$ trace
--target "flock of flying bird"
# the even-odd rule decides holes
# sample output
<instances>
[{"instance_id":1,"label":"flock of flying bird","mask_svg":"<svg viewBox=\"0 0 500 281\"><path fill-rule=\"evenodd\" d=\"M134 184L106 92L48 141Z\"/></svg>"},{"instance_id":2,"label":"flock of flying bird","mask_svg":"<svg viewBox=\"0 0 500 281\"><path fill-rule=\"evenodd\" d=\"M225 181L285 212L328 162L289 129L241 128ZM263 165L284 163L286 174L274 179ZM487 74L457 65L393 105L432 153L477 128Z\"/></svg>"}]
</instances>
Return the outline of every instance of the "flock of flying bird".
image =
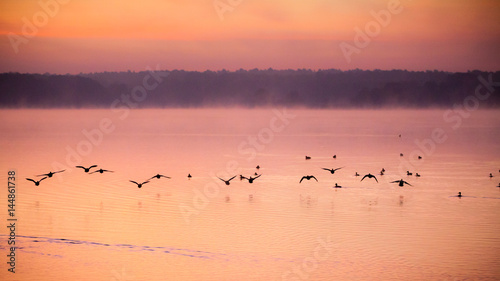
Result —
<instances>
[{"instance_id":1,"label":"flock of flying bird","mask_svg":"<svg viewBox=\"0 0 500 281\"><path fill-rule=\"evenodd\" d=\"M91 171L92 169L97 167L97 165L92 165L88 167L80 166L76 166L76 168L80 168L84 170L85 173L91 174L98 173L102 174L106 172L113 173L113 171L108 170L100 168L95 170ZM53 177L54 174L63 172L66 170L59 170L61 171L50 172L45 174L37 175L37 177L43 176L43 178L36 180L29 178L25 179L32 182L36 185L34 186L39 186L41 181ZM140 182L129 180L129 182L134 183L138 188L142 188L143 185L149 183L153 179L158 179L165 178L170 179L171 177L159 174L156 174L150 178L145 181ZM246 179L250 184L263 175L255 172L254 176L246 177L240 174L240 180ZM300 179L299 184L304 180L309 180L313 179L318 182L317 178L313 175L305 175ZM406 184L407 185L412 186L411 184L402 179L394 181L390 183L396 183L402 187ZM361 178L362 182L365 178L374 179L378 184L378 180L374 174L368 173ZM332 174L345 167L341 167L337 168L320 168L329 172ZM227 185L230 185L230 181L237 177L237 174L227 180L217 177ZM382 168L380 175L384 175L386 169ZM335 182L335 186L332 188L343 188ZM414 174L408 171L407 171L407 177ZM310 156L306 156L305 159L310 161L311 157ZM188 174L188 179L192 178L191 174ZM415 177L421 177L417 172ZM354 176L361 176L356 172ZM462 197L460 191L457 196ZM494 176L490 173L489 177L491 178ZM260 170L260 165L255 168ZM332 157L336 160L336 154ZM496 187L500 187L500 184Z\"/></svg>"}]
</instances>

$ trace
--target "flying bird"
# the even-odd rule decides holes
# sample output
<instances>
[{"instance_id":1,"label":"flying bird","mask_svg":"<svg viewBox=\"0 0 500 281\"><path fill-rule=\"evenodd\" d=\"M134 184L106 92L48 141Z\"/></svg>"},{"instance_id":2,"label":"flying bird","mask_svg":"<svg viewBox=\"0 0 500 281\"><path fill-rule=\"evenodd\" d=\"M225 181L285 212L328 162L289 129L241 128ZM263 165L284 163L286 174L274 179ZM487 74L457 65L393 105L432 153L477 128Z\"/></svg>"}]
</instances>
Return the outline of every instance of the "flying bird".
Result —
<instances>
[{"instance_id":1,"label":"flying bird","mask_svg":"<svg viewBox=\"0 0 500 281\"><path fill-rule=\"evenodd\" d=\"M218 177L221 181L225 182L226 185L230 185L230 181L236 177L236 175L234 176L228 180L224 180L224 179Z\"/></svg>"},{"instance_id":2,"label":"flying bird","mask_svg":"<svg viewBox=\"0 0 500 281\"><path fill-rule=\"evenodd\" d=\"M166 176L159 174L156 175L150 178L151 179L155 178L159 179L163 177L166 178L170 179L171 177Z\"/></svg>"},{"instance_id":3,"label":"flying bird","mask_svg":"<svg viewBox=\"0 0 500 281\"><path fill-rule=\"evenodd\" d=\"M345 167L342 167L334 169L322 168L324 170L330 171L332 175L333 174L336 173L334 172L340 169L344 168Z\"/></svg>"},{"instance_id":4,"label":"flying bird","mask_svg":"<svg viewBox=\"0 0 500 281\"><path fill-rule=\"evenodd\" d=\"M363 177L361 180L362 182L366 177L370 178L374 178L377 182L378 184L378 182L377 178L373 175L369 173L370 174L367 174L364 176Z\"/></svg>"},{"instance_id":5,"label":"flying bird","mask_svg":"<svg viewBox=\"0 0 500 281\"><path fill-rule=\"evenodd\" d=\"M44 177L40 179L41 180L36 181L32 179L28 178L26 178L26 180L34 182L35 186L39 186L40 182L48 177Z\"/></svg>"},{"instance_id":6,"label":"flying bird","mask_svg":"<svg viewBox=\"0 0 500 281\"><path fill-rule=\"evenodd\" d=\"M50 172L46 174L38 175L36 176L46 176L50 178L51 177L56 173L60 173L66 171L64 170L60 170L62 171Z\"/></svg>"},{"instance_id":7,"label":"flying bird","mask_svg":"<svg viewBox=\"0 0 500 281\"><path fill-rule=\"evenodd\" d=\"M75 167L80 168L84 169L84 170L87 174L90 170L91 169L95 167L97 167L97 165L93 165L87 168L82 166L77 166Z\"/></svg>"},{"instance_id":8,"label":"flying bird","mask_svg":"<svg viewBox=\"0 0 500 281\"><path fill-rule=\"evenodd\" d=\"M406 184L412 186L412 185L402 179L401 180L397 180L390 183L398 183L399 185L399 186L403 187L405 183Z\"/></svg>"},{"instance_id":9,"label":"flying bird","mask_svg":"<svg viewBox=\"0 0 500 281\"><path fill-rule=\"evenodd\" d=\"M251 177L247 178L243 176L240 175L240 177L244 178L242 179L247 179L249 183L253 183L253 181L261 176L262 175L259 175L255 177L249 176Z\"/></svg>"},{"instance_id":10,"label":"flying bird","mask_svg":"<svg viewBox=\"0 0 500 281\"><path fill-rule=\"evenodd\" d=\"M129 181L136 184L138 188L139 188L143 187L141 186L149 182L149 180L141 183L138 183L134 181L131 180Z\"/></svg>"},{"instance_id":11,"label":"flying bird","mask_svg":"<svg viewBox=\"0 0 500 281\"><path fill-rule=\"evenodd\" d=\"M312 178L316 180L318 183L318 180L312 175L305 175L307 176L303 176L299 182L299 183L303 182L301 181L305 179L307 180L310 180Z\"/></svg>"},{"instance_id":12,"label":"flying bird","mask_svg":"<svg viewBox=\"0 0 500 281\"><path fill-rule=\"evenodd\" d=\"M109 172L113 173L113 171L102 169L98 169L100 170L95 170L95 171L88 173L90 174L97 173L97 172L101 173L101 174L105 172Z\"/></svg>"}]
</instances>

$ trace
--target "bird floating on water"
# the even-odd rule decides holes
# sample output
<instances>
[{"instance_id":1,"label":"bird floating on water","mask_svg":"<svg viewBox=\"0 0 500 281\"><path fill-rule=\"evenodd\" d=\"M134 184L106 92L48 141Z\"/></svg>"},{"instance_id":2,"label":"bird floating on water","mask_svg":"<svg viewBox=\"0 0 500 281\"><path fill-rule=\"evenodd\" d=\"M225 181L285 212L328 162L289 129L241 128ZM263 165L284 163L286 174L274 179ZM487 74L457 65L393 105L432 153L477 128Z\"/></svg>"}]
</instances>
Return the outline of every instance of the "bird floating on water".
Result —
<instances>
[{"instance_id":1,"label":"bird floating on water","mask_svg":"<svg viewBox=\"0 0 500 281\"><path fill-rule=\"evenodd\" d=\"M225 182L226 185L230 185L230 181L236 177L236 175L234 176L228 180L225 180L219 177L218 177L221 181Z\"/></svg>"},{"instance_id":2,"label":"bird floating on water","mask_svg":"<svg viewBox=\"0 0 500 281\"><path fill-rule=\"evenodd\" d=\"M36 176L46 176L50 178L50 176L51 178L54 174L63 172L66 170L60 170L62 171L51 172L50 170L50 172L46 174L38 175Z\"/></svg>"},{"instance_id":3,"label":"bird floating on water","mask_svg":"<svg viewBox=\"0 0 500 281\"><path fill-rule=\"evenodd\" d=\"M305 160L310 160L312 158L309 156L305 156Z\"/></svg>"},{"instance_id":4,"label":"bird floating on water","mask_svg":"<svg viewBox=\"0 0 500 281\"><path fill-rule=\"evenodd\" d=\"M356 171L354 176L356 176L356 177L361 175L358 173Z\"/></svg>"},{"instance_id":5,"label":"bird floating on water","mask_svg":"<svg viewBox=\"0 0 500 281\"><path fill-rule=\"evenodd\" d=\"M413 173L408 171L407 170L407 174L408 176L413 175Z\"/></svg>"},{"instance_id":6,"label":"bird floating on water","mask_svg":"<svg viewBox=\"0 0 500 281\"><path fill-rule=\"evenodd\" d=\"M305 179L307 180L310 180L312 178L316 180L318 183L318 180L312 175L305 175L307 176L303 176L299 182L299 183L303 182L301 181Z\"/></svg>"},{"instance_id":7,"label":"bird floating on water","mask_svg":"<svg viewBox=\"0 0 500 281\"><path fill-rule=\"evenodd\" d=\"M187 177L189 178L187 179L191 179L192 177L190 173L189 173Z\"/></svg>"},{"instance_id":8,"label":"bird floating on water","mask_svg":"<svg viewBox=\"0 0 500 281\"><path fill-rule=\"evenodd\" d=\"M113 173L113 171L102 169L98 169L100 170L95 170L95 171L88 173L90 174L97 173L97 172L101 173L101 174L105 172L109 172Z\"/></svg>"},{"instance_id":9,"label":"bird floating on water","mask_svg":"<svg viewBox=\"0 0 500 281\"><path fill-rule=\"evenodd\" d=\"M159 174L156 175L150 178L151 179L155 178L159 179L163 177L166 178L170 179L171 177L166 176Z\"/></svg>"},{"instance_id":10,"label":"bird floating on water","mask_svg":"<svg viewBox=\"0 0 500 281\"><path fill-rule=\"evenodd\" d=\"M95 167L97 167L97 165L93 165L87 168L83 166L77 166L75 167L84 169L84 172L88 173L90 170L91 169Z\"/></svg>"},{"instance_id":11,"label":"bird floating on water","mask_svg":"<svg viewBox=\"0 0 500 281\"><path fill-rule=\"evenodd\" d=\"M401 180L397 180L390 183L398 183L401 187L405 185L403 184L406 184L412 186L412 185L402 179Z\"/></svg>"},{"instance_id":12,"label":"bird floating on water","mask_svg":"<svg viewBox=\"0 0 500 281\"><path fill-rule=\"evenodd\" d=\"M261 176L262 175L259 175L255 177L249 176L251 177L247 178L243 176L240 175L240 177L244 178L242 179L247 179L249 183L253 183L253 181Z\"/></svg>"},{"instance_id":13,"label":"bird floating on water","mask_svg":"<svg viewBox=\"0 0 500 281\"><path fill-rule=\"evenodd\" d=\"M138 188L139 188L143 187L141 186L149 182L149 180L141 183L139 183L131 180L129 181L136 184Z\"/></svg>"},{"instance_id":14,"label":"bird floating on water","mask_svg":"<svg viewBox=\"0 0 500 281\"><path fill-rule=\"evenodd\" d=\"M48 177L44 177L40 179L41 180L36 181L32 179L28 178L26 178L26 180L34 182L35 186L39 186L40 182Z\"/></svg>"},{"instance_id":15,"label":"bird floating on water","mask_svg":"<svg viewBox=\"0 0 500 281\"><path fill-rule=\"evenodd\" d=\"M367 174L364 176L363 177L361 180L362 182L365 178L369 177L367 178L374 178L377 182L378 184L378 182L377 178L373 175L369 173L370 174Z\"/></svg>"},{"instance_id":16,"label":"bird floating on water","mask_svg":"<svg viewBox=\"0 0 500 281\"><path fill-rule=\"evenodd\" d=\"M338 157L335 155L333 155L333 159L336 159Z\"/></svg>"},{"instance_id":17,"label":"bird floating on water","mask_svg":"<svg viewBox=\"0 0 500 281\"><path fill-rule=\"evenodd\" d=\"M324 170L330 171L332 175L333 174L336 173L334 172L340 169L344 168L345 167L342 167L334 169L322 168Z\"/></svg>"},{"instance_id":18,"label":"bird floating on water","mask_svg":"<svg viewBox=\"0 0 500 281\"><path fill-rule=\"evenodd\" d=\"M258 165L257 164L256 169L260 169L260 166Z\"/></svg>"},{"instance_id":19,"label":"bird floating on water","mask_svg":"<svg viewBox=\"0 0 500 281\"><path fill-rule=\"evenodd\" d=\"M419 177L422 176L418 173L417 172L415 176L417 177Z\"/></svg>"},{"instance_id":20,"label":"bird floating on water","mask_svg":"<svg viewBox=\"0 0 500 281\"><path fill-rule=\"evenodd\" d=\"M493 176L491 172L489 176L491 179Z\"/></svg>"},{"instance_id":21,"label":"bird floating on water","mask_svg":"<svg viewBox=\"0 0 500 281\"><path fill-rule=\"evenodd\" d=\"M459 191L457 197L460 197L458 198L462 197L461 191L460 193Z\"/></svg>"},{"instance_id":22,"label":"bird floating on water","mask_svg":"<svg viewBox=\"0 0 500 281\"><path fill-rule=\"evenodd\" d=\"M335 184L334 188L342 188L342 186L341 186L336 183Z\"/></svg>"}]
</instances>

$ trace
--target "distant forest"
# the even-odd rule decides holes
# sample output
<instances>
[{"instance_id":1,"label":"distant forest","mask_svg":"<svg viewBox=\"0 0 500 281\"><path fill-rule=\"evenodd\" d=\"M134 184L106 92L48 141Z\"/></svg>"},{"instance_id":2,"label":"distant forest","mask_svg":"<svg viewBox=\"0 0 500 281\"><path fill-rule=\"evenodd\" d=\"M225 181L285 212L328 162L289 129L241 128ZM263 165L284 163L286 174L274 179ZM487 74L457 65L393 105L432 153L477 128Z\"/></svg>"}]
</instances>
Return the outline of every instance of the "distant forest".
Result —
<instances>
[{"instance_id":1,"label":"distant forest","mask_svg":"<svg viewBox=\"0 0 500 281\"><path fill-rule=\"evenodd\" d=\"M0 73L0 108L108 108L117 100L122 100L125 95L134 102L134 106L146 108L180 107L184 108L195 107L241 106L246 107L276 106L320 108L379 108L400 107L423 108L429 107L450 108L457 104L461 105L475 95L476 89L481 83L479 77L483 77L485 81L500 82L500 72L490 72L472 71L464 73L455 73L435 71L415 72L401 70L381 71L352 70L348 71L332 70L256 70L220 71L209 71L201 72L177 70L158 72L156 78L149 71L137 72L109 72L69 75ZM497 87L489 97L479 103L481 108L500 108L500 97ZM481 86L479 93L486 95L489 87Z\"/></svg>"}]
</instances>

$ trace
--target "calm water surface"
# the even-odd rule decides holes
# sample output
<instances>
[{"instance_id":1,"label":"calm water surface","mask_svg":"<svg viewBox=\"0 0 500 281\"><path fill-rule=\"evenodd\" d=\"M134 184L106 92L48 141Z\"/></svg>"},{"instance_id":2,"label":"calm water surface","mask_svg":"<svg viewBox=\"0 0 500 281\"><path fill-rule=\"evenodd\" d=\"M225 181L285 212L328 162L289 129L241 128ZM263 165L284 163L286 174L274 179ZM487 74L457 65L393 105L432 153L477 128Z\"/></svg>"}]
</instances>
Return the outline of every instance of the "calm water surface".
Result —
<instances>
[{"instance_id":1,"label":"calm water surface","mask_svg":"<svg viewBox=\"0 0 500 281\"><path fill-rule=\"evenodd\" d=\"M177 109L173 110L134 110L127 113L103 110L0 110L1 183L7 186L7 171L14 168L17 173L16 274L8 273L5 254L0 261L1 280L126 280L500 280L500 187L500 116L498 111L473 111L467 119L452 114L445 118L443 110L357 110ZM115 173L89 174L73 166L93 164ZM44 180L38 187L24 178L40 179L36 175L63 169L67 171ZM7 188L1 188L2 207L0 221L7 226ZM140 189L128 180L145 181L158 173L172 177L152 180ZM5 225L0 233L0 249L7 254L7 233ZM240 174L248 177L256 172L263 175L251 184L239 178ZM353 176L357 173L376 175L378 181ZM391 181L402 179L413 185L400 187ZM299 182L303 175L314 175L319 181L312 180ZM216 177L227 178L237 175L227 186ZM320 168L344 167L333 174ZM415 175L406 176L407 169ZM454 197L460 190L462 198ZM332 188L337 183L344 188Z\"/></svg>"}]
</instances>

